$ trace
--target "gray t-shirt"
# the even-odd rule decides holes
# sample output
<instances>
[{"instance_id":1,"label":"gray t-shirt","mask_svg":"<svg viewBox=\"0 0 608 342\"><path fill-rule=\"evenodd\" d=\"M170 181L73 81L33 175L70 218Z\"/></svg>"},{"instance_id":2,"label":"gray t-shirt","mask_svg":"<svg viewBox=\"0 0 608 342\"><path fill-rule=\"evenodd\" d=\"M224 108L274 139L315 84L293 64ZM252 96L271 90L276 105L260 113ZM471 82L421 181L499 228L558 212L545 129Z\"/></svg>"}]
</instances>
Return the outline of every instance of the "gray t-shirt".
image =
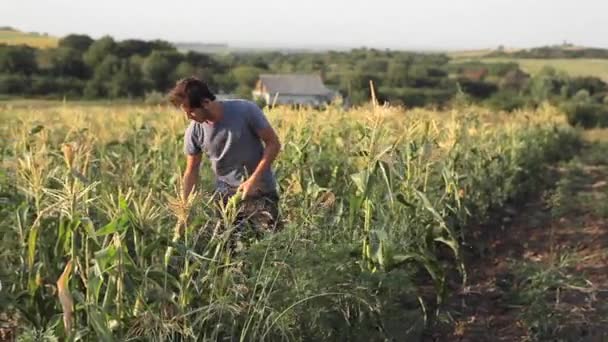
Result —
<instances>
[{"instance_id":1,"label":"gray t-shirt","mask_svg":"<svg viewBox=\"0 0 608 342\"><path fill-rule=\"evenodd\" d=\"M217 123L199 123L192 120L185 132L184 139L184 152L191 155L200 153L204 151L210 160L212 169L216 177L216 190L223 193L232 194L240 184L252 174L263 156L264 147L257 131L270 125L264 114L254 102L243 100L222 100L223 110L223 118ZM272 169L267 169L263 174L259 183L262 193L276 193L276 181Z\"/></svg>"}]
</instances>

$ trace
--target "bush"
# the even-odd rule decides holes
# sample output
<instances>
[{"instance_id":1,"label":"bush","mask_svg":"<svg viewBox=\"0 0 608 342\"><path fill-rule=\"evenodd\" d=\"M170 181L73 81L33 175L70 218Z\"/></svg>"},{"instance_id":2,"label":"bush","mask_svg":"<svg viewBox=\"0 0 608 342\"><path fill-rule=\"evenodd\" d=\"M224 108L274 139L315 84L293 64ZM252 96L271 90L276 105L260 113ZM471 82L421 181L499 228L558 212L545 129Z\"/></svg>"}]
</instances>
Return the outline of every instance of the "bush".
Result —
<instances>
[{"instance_id":1,"label":"bush","mask_svg":"<svg viewBox=\"0 0 608 342\"><path fill-rule=\"evenodd\" d=\"M440 105L444 105L451 99L454 94L454 91L450 90L426 88L395 88L381 87L379 90L379 99L383 101L388 101L397 104L403 104L409 107L421 107L432 104Z\"/></svg>"},{"instance_id":2,"label":"bush","mask_svg":"<svg viewBox=\"0 0 608 342\"><path fill-rule=\"evenodd\" d=\"M585 128L602 127L608 127L608 106L602 104L592 103L582 103L570 102L562 105L562 108L566 114L569 123L574 126L581 126Z\"/></svg>"},{"instance_id":3,"label":"bush","mask_svg":"<svg viewBox=\"0 0 608 342\"><path fill-rule=\"evenodd\" d=\"M474 97L484 99L489 97L498 90L497 85L493 83L481 81L474 81L462 78L459 81L461 87L464 92Z\"/></svg>"},{"instance_id":4,"label":"bush","mask_svg":"<svg viewBox=\"0 0 608 342\"><path fill-rule=\"evenodd\" d=\"M4 74L0 76L0 93L4 94L8 94L15 95L22 94L26 91L28 84L28 77L22 75L12 74Z\"/></svg>"},{"instance_id":5,"label":"bush","mask_svg":"<svg viewBox=\"0 0 608 342\"><path fill-rule=\"evenodd\" d=\"M82 96L84 85L85 87L85 81L75 78L65 77L61 78L40 76L35 76L31 78L27 91L28 94L35 95L54 95L78 97Z\"/></svg>"},{"instance_id":6,"label":"bush","mask_svg":"<svg viewBox=\"0 0 608 342\"><path fill-rule=\"evenodd\" d=\"M496 110L501 110L510 112L516 109L522 108L529 104L529 98L522 95L514 91L499 91L491 96L486 102L487 105Z\"/></svg>"}]
</instances>

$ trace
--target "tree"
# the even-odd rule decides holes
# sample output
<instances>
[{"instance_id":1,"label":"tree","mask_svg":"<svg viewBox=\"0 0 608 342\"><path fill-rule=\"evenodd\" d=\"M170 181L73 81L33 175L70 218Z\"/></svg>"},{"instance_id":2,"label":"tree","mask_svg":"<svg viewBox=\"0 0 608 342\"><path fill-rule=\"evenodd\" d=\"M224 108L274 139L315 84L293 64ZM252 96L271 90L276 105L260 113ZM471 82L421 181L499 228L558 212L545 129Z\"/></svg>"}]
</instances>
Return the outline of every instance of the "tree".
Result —
<instances>
[{"instance_id":1,"label":"tree","mask_svg":"<svg viewBox=\"0 0 608 342\"><path fill-rule=\"evenodd\" d=\"M216 87L219 91L228 92L232 92L238 85L235 79L233 74L229 73L226 73L222 74L218 74L213 76L213 80Z\"/></svg>"},{"instance_id":2,"label":"tree","mask_svg":"<svg viewBox=\"0 0 608 342\"><path fill-rule=\"evenodd\" d=\"M188 77L196 75L198 70L193 65L186 61L182 61L176 68L174 74L176 79L179 79Z\"/></svg>"},{"instance_id":3,"label":"tree","mask_svg":"<svg viewBox=\"0 0 608 342\"><path fill-rule=\"evenodd\" d=\"M143 66L143 72L146 79L148 79L156 90L163 91L169 87L174 77L173 72L181 57L179 54L175 55L175 53L169 53L162 51L153 51L145 60Z\"/></svg>"},{"instance_id":4,"label":"tree","mask_svg":"<svg viewBox=\"0 0 608 342\"><path fill-rule=\"evenodd\" d=\"M204 67L214 67L217 63L208 55L193 51L189 51L185 54L184 59L186 61L193 66Z\"/></svg>"},{"instance_id":5,"label":"tree","mask_svg":"<svg viewBox=\"0 0 608 342\"><path fill-rule=\"evenodd\" d=\"M235 68L231 72L239 86L248 88L252 88L255 84L259 77L259 74L263 72L263 70L250 66L239 66Z\"/></svg>"},{"instance_id":6,"label":"tree","mask_svg":"<svg viewBox=\"0 0 608 342\"><path fill-rule=\"evenodd\" d=\"M51 53L50 61L51 65L51 73L55 76L61 77L66 76L74 77L82 79L87 78L89 74L89 69L83 60L82 55L78 50L71 48L64 48L66 47L54 49Z\"/></svg>"},{"instance_id":7,"label":"tree","mask_svg":"<svg viewBox=\"0 0 608 342\"><path fill-rule=\"evenodd\" d=\"M109 85L109 95L113 97L138 97L144 95L144 85L142 73L138 66L129 60L121 60L119 70L113 75Z\"/></svg>"},{"instance_id":8,"label":"tree","mask_svg":"<svg viewBox=\"0 0 608 342\"><path fill-rule=\"evenodd\" d=\"M114 55L106 55L102 62L97 65L94 72L94 79L105 81L109 81L116 73L120 71L121 63L121 59Z\"/></svg>"},{"instance_id":9,"label":"tree","mask_svg":"<svg viewBox=\"0 0 608 342\"><path fill-rule=\"evenodd\" d=\"M27 91L28 87L28 77L23 75L13 74L3 74L5 75L0 74L0 94L22 94Z\"/></svg>"},{"instance_id":10,"label":"tree","mask_svg":"<svg viewBox=\"0 0 608 342\"><path fill-rule=\"evenodd\" d=\"M555 69L551 67L544 67L542 70L532 77L529 83L529 92L533 99L538 102L542 102L549 99L554 95L560 95L564 86L568 86L568 77L565 73L560 73Z\"/></svg>"},{"instance_id":11,"label":"tree","mask_svg":"<svg viewBox=\"0 0 608 342\"><path fill-rule=\"evenodd\" d=\"M106 89L101 81L96 79L92 79L87 82L85 88L83 92L83 95L85 98L92 99L101 97L106 96L107 92Z\"/></svg>"},{"instance_id":12,"label":"tree","mask_svg":"<svg viewBox=\"0 0 608 342\"><path fill-rule=\"evenodd\" d=\"M109 96L110 90L114 76L121 71L121 60L117 57L110 54L105 57L95 68L93 78L87 82L84 91L84 96L88 98L95 98Z\"/></svg>"},{"instance_id":13,"label":"tree","mask_svg":"<svg viewBox=\"0 0 608 342\"><path fill-rule=\"evenodd\" d=\"M408 65L404 62L400 62L394 61L389 63L387 73L387 84L393 87L402 87L407 85L408 79Z\"/></svg>"},{"instance_id":14,"label":"tree","mask_svg":"<svg viewBox=\"0 0 608 342\"><path fill-rule=\"evenodd\" d=\"M71 34L66 36L59 40L58 47L75 49L81 53L83 53L93 44L94 40L87 35L75 34Z\"/></svg>"},{"instance_id":15,"label":"tree","mask_svg":"<svg viewBox=\"0 0 608 342\"><path fill-rule=\"evenodd\" d=\"M382 74L386 72L388 68L388 64L389 64L387 60L383 58L374 58L370 59L367 59L359 62L357 67L359 71L363 72L368 73Z\"/></svg>"},{"instance_id":16,"label":"tree","mask_svg":"<svg viewBox=\"0 0 608 342\"><path fill-rule=\"evenodd\" d=\"M579 77L571 78L569 82L569 90L575 93L581 90L585 90L591 95L599 93L604 93L608 91L608 85L601 79L597 77L589 76Z\"/></svg>"},{"instance_id":17,"label":"tree","mask_svg":"<svg viewBox=\"0 0 608 342\"><path fill-rule=\"evenodd\" d=\"M126 58L137 55L141 56L146 57L154 50L159 51L176 51L175 47L169 43L161 40L149 41L140 40L136 39L129 39L117 43L116 48L116 55L122 58Z\"/></svg>"},{"instance_id":18,"label":"tree","mask_svg":"<svg viewBox=\"0 0 608 342\"><path fill-rule=\"evenodd\" d=\"M371 97L370 88L370 81L372 81L376 87L381 87L380 79L377 75L353 71L343 74L340 84L340 91L348 97L352 104L360 104L369 101Z\"/></svg>"},{"instance_id":19,"label":"tree","mask_svg":"<svg viewBox=\"0 0 608 342\"><path fill-rule=\"evenodd\" d=\"M113 38L109 36L105 36L100 39L94 42L90 46L85 53L83 57L86 64L91 67L95 67L105 59L105 57L111 54L114 54L116 50L116 44Z\"/></svg>"},{"instance_id":20,"label":"tree","mask_svg":"<svg viewBox=\"0 0 608 342\"><path fill-rule=\"evenodd\" d=\"M497 85L489 82L472 80L464 78L458 79L458 81L464 92L470 95L479 99L485 99L489 97L497 91L498 89Z\"/></svg>"},{"instance_id":21,"label":"tree","mask_svg":"<svg viewBox=\"0 0 608 342\"><path fill-rule=\"evenodd\" d=\"M36 61L35 51L33 48L22 45L20 46L16 46L0 45L0 73L29 75L36 72L39 69Z\"/></svg>"}]
</instances>

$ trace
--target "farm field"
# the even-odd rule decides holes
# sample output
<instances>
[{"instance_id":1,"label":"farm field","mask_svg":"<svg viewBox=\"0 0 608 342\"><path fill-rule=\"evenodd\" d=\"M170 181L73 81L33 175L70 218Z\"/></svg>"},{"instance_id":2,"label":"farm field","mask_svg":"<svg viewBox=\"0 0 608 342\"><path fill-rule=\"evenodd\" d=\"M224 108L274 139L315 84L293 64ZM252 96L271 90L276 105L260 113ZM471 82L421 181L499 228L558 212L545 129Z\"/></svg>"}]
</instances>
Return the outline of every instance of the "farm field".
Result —
<instances>
[{"instance_id":1,"label":"farm field","mask_svg":"<svg viewBox=\"0 0 608 342\"><path fill-rule=\"evenodd\" d=\"M581 76L593 76L598 77L605 81L608 81L608 59L592 59L588 58L572 59L540 59L518 58L487 58L474 56L470 57L463 53L450 62L455 63L470 60L474 60L486 63L500 63L515 62L519 64L523 71L532 74L536 73L546 66L552 67L559 71L565 72L569 75L574 77Z\"/></svg>"},{"instance_id":2,"label":"farm field","mask_svg":"<svg viewBox=\"0 0 608 342\"><path fill-rule=\"evenodd\" d=\"M59 39L55 37L36 34L27 33L18 31L8 30L0 30L0 44L16 45L20 45L22 44L38 48L52 48L57 47L58 41Z\"/></svg>"},{"instance_id":3,"label":"farm field","mask_svg":"<svg viewBox=\"0 0 608 342\"><path fill-rule=\"evenodd\" d=\"M239 206L215 209L209 201L212 181L208 163L204 161L198 195L185 202L179 198L185 118L173 109L161 106L73 104L59 102L33 106L8 101L2 104L0 198L2 202L0 268L2 283L0 329L5 336L52 336L85 340L216 340L224 338L244 340L420 340L441 333L446 335L468 330L464 324L469 313L454 305L454 295L479 281L479 265L471 255L492 249L490 236L499 236L506 225L495 223L496 214L523 205L553 183L553 165L576 166L568 161L581 150L581 133L565 124L562 114L551 107L505 115L474 107L437 111L365 106L346 111L336 108L313 110L272 109L267 111L283 142L283 150L275 165L280 186L283 230L262 236L243 235L239 250L232 250L232 218ZM535 333L534 323L517 316L524 334ZM523 298L518 305L537 307ZM599 163L598 159L584 159L585 163Z\"/></svg>"}]
</instances>

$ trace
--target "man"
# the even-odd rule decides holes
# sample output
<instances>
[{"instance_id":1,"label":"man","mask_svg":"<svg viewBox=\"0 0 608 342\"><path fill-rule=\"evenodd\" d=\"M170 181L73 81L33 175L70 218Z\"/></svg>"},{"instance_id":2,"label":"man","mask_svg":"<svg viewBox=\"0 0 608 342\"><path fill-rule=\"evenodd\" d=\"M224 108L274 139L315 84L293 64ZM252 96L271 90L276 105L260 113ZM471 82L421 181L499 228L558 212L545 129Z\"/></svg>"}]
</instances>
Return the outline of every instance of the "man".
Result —
<instances>
[{"instance_id":1,"label":"man","mask_svg":"<svg viewBox=\"0 0 608 342\"><path fill-rule=\"evenodd\" d=\"M185 131L184 140L184 148L187 162L183 177L184 191L183 196L187 199L198 179L202 152L207 155L216 178L216 194L224 203L237 192L241 191L244 200L241 209L240 218L254 223L258 229L275 230L277 222L279 196L272 164L281 149L281 144L277 135L262 112L254 102L243 100L218 100L202 80L192 77L178 81L169 94L170 101L182 110L191 122Z\"/></svg>"}]
</instances>

